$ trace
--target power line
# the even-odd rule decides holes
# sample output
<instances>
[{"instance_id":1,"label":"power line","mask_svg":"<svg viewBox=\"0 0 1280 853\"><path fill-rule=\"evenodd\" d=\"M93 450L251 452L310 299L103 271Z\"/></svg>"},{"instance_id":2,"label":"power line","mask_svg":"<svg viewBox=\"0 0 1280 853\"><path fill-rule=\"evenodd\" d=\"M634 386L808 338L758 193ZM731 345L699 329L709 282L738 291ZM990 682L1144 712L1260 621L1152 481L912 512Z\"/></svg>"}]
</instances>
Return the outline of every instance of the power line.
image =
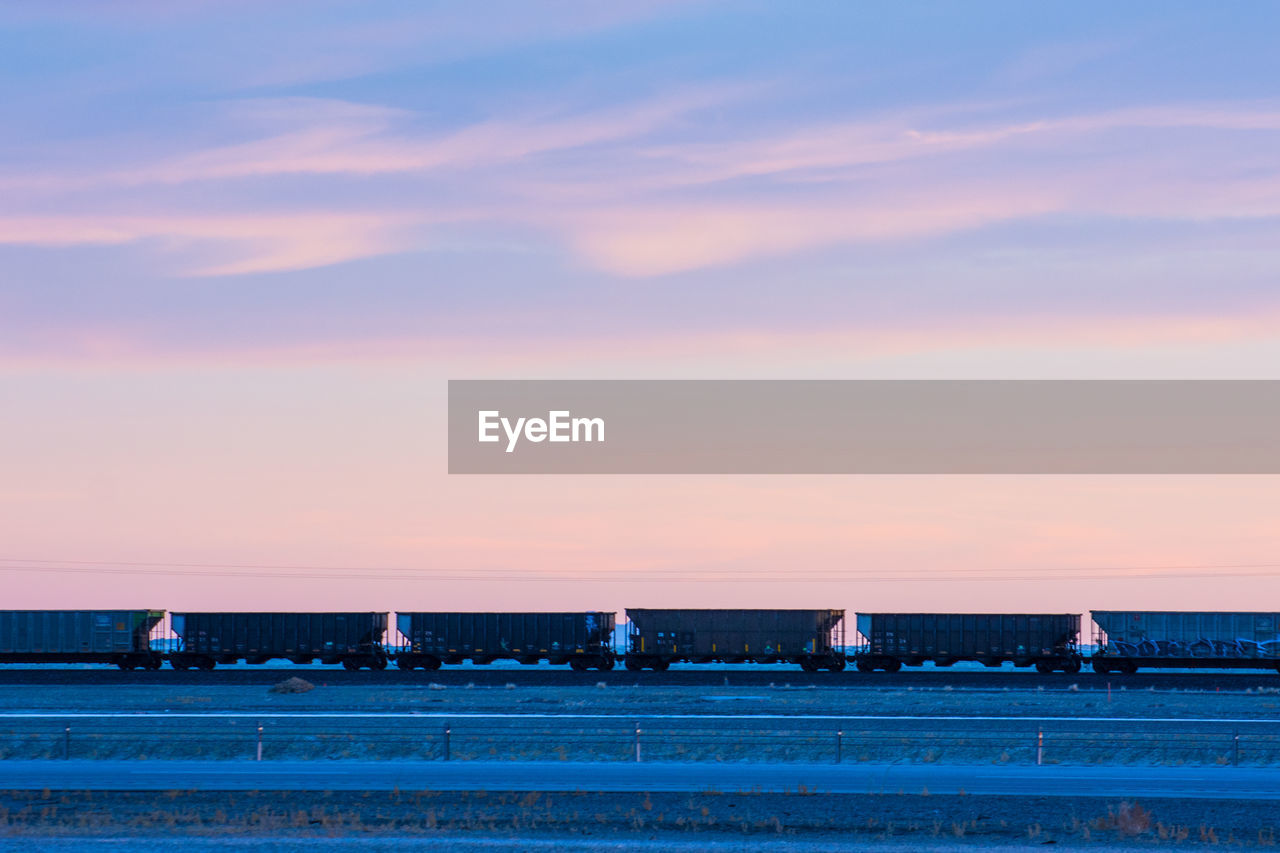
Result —
<instances>
[{"instance_id":1,"label":"power line","mask_svg":"<svg viewBox=\"0 0 1280 853\"><path fill-rule=\"evenodd\" d=\"M375 566L330 566L298 564L155 562L108 560L78 560L0 557L0 563L44 564L70 566L81 565L89 566L221 569L294 570L337 572L420 572L425 570L418 568ZM1226 563L1220 564L1110 565L1048 568L1047 571L1078 572L1123 571L1155 571L1241 569L1280 569L1280 563ZM989 568L985 569L963 569L960 571L999 571ZM509 571L478 568L474 571ZM733 569L722 569L713 571L738 572ZM670 570L684 572L688 569L680 568Z\"/></svg>"},{"instance_id":2,"label":"power line","mask_svg":"<svg viewBox=\"0 0 1280 853\"><path fill-rule=\"evenodd\" d=\"M1194 579L1204 577L1269 577L1280 565L1275 563L1067 568L1050 568L1033 574L1022 570L972 569L940 570L936 573L862 574L842 568L821 572L763 574L764 570L662 568L629 570L625 572L526 573L505 569L455 570L253 564L172 563L110 561L71 561L0 558L0 571L108 575L159 575L175 578L211 577L249 580L261 578L414 582L470 581L504 581L549 583L587 581L606 583L643 583L657 580L666 583L713 583L729 578L744 581L769 583L930 582L983 582L1166 579Z\"/></svg>"}]
</instances>

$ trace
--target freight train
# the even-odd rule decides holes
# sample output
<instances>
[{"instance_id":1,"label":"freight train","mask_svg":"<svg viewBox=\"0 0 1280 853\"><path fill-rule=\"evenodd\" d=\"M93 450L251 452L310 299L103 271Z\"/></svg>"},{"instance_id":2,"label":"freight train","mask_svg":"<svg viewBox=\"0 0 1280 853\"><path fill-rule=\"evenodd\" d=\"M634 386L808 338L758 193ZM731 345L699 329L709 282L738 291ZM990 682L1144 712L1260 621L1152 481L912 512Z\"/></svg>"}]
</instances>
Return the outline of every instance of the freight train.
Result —
<instances>
[{"instance_id":1,"label":"freight train","mask_svg":"<svg viewBox=\"0 0 1280 853\"><path fill-rule=\"evenodd\" d=\"M844 610L627 609L628 628L622 650L615 648L615 612L397 612L396 639L388 642L388 612L265 613L261 612L170 612L160 610L0 611L0 664L111 663L124 670L162 668L211 670L222 664L263 664L272 660L340 665L348 669L385 669L392 661L400 668L431 670L467 662L484 665L503 659L529 664L567 665L577 671L612 669L619 660L630 670L666 670L672 663L795 664L807 671L843 671L850 662L859 672L888 671L928 664L944 668L966 660L995 668L1007 663L1043 672L1078 673L1087 662L1098 673L1134 673L1141 667L1280 670L1280 612L1092 611L1092 649L1087 655L1080 645L1080 614L857 613L855 643L845 645Z\"/></svg>"}]
</instances>

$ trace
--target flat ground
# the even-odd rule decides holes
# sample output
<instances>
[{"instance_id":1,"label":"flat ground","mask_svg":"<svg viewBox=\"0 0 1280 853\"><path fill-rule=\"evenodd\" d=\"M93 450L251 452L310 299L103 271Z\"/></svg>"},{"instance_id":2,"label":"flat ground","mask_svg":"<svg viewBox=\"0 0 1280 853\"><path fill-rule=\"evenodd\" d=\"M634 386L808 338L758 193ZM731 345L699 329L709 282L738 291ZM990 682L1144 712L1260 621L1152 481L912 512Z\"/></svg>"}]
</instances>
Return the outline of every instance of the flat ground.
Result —
<instances>
[{"instance_id":1,"label":"flat ground","mask_svg":"<svg viewBox=\"0 0 1280 853\"><path fill-rule=\"evenodd\" d=\"M64 767L105 759L206 760L231 763L256 757L260 725L264 764L285 773L288 762L370 761L371 780L401 761L422 768L507 764L513 772L521 761L634 763L637 738L645 761L690 762L689 767L725 764L748 780L755 765L896 766L926 771L967 766L1034 770L1038 758L1051 767L1116 770L1045 797L1030 784L1013 795L910 786L859 793L695 791L542 791L528 779L517 792L486 778L472 790L434 791L429 784L388 790L272 790L269 781L250 791L200 790L199 777L140 791L59 790L54 773L23 779L0 795L0 848L16 850L127 850L142 841L183 838L183 850L401 851L406 850L847 850L1066 849L1147 849L1166 846L1274 846L1280 815L1271 799L1251 800L1225 793L1176 796L1151 773L1258 772L1264 789L1280 769L1280 693L1265 676L1239 690L1131 689L1121 681L1069 680L1052 687L1016 676L1000 687L919 686L886 680L808 686L779 671L765 684L703 683L691 686L586 683L568 686L443 683L426 676L417 684L327 682L325 670L279 671L279 680L303 674L315 688L296 694L271 693L265 683L0 684L0 757Z\"/></svg>"},{"instance_id":2,"label":"flat ground","mask_svg":"<svg viewBox=\"0 0 1280 853\"><path fill-rule=\"evenodd\" d=\"M765 685L739 686L726 674L722 683L688 687L670 686L606 685L589 679L581 686L547 686L507 684L447 684L426 679L415 685L329 683L330 670L276 671L269 684L243 685L207 684L40 685L0 684L0 711L44 710L57 712L234 710L478 712L652 714L693 713L872 715L900 714L1086 717L1274 718L1280 714L1280 687L1271 676L1232 690L1165 688L1130 689L1117 679L1109 692L1104 681L1066 682L1055 688L1018 684L1019 675L1011 675L1008 687L902 686L890 681L817 687L789 681L785 672ZM268 692L270 684L296 675L310 681L318 689L305 694L281 695Z\"/></svg>"},{"instance_id":3,"label":"flat ground","mask_svg":"<svg viewBox=\"0 0 1280 853\"><path fill-rule=\"evenodd\" d=\"M501 760L630 761L638 743L647 761L793 762L1120 763L1143 765L1220 764L1258 767L1280 764L1280 697L1275 688L1257 687L1239 691L1165 690L1001 689L904 688L895 686L791 687L785 681L770 687L596 687L330 685L318 677L313 690L280 695L261 685L158 685L0 687L0 759L66 758L243 759L256 755L260 739L265 759Z\"/></svg>"},{"instance_id":4,"label":"flat ground","mask_svg":"<svg viewBox=\"0 0 1280 853\"><path fill-rule=\"evenodd\" d=\"M13 850L127 849L145 840L183 838L183 849L306 850L376 851L477 849L664 850L901 850L1040 849L1135 849L1232 846L1269 847L1276 843L1276 809L1225 801L1130 803L1107 797L1054 798L894 795L640 794L456 792L276 792L226 793L175 791L138 793L0 792L0 843Z\"/></svg>"},{"instance_id":5,"label":"flat ground","mask_svg":"<svg viewBox=\"0 0 1280 853\"><path fill-rule=\"evenodd\" d=\"M872 764L858 763L830 764L681 762L677 763L461 761L135 761L6 761L6 782L15 788L61 791L89 790L108 791L185 790L195 787L203 791L396 791L400 790L546 792L688 793L725 792L879 795L888 794L1079 797L1081 791L1115 791L1133 799L1195 799L1280 800L1280 774L1270 768L1201 766L1160 767L978 764L966 765L931 763Z\"/></svg>"}]
</instances>

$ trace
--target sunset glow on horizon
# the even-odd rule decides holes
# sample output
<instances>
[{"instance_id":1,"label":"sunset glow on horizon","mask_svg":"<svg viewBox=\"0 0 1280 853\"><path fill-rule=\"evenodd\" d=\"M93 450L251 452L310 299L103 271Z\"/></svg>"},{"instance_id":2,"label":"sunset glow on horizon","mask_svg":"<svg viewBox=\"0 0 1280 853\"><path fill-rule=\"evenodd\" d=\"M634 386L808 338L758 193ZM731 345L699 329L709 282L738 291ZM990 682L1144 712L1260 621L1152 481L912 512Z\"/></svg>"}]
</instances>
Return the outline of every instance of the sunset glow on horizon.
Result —
<instances>
[{"instance_id":1,"label":"sunset glow on horizon","mask_svg":"<svg viewBox=\"0 0 1280 853\"><path fill-rule=\"evenodd\" d=\"M1280 11L1263 4L1232 20L1191 4L922 6L893 10L826 2L805 7L728 3L528 4L512 0L488 5L234 3L14 6L1 13L0 314L0 568L10 608L142 607L269 610L594 609L725 606L1086 612L1095 608L1247 609L1280 599L1280 495L1275 477L751 476L451 476L446 473L446 380L467 378L874 379L1032 378L1280 379L1280 59L1270 42Z\"/></svg>"}]
</instances>

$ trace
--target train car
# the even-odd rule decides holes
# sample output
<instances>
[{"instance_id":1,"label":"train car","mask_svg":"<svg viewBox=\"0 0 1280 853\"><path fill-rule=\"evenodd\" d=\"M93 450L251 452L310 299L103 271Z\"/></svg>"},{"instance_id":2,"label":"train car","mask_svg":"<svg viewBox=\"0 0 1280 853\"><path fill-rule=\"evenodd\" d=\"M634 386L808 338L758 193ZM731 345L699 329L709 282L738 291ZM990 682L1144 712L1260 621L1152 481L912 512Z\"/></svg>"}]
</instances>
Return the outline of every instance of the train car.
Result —
<instances>
[{"instance_id":1,"label":"train car","mask_svg":"<svg viewBox=\"0 0 1280 853\"><path fill-rule=\"evenodd\" d=\"M150 648L150 632L163 620L164 610L8 610L0 612L0 663L112 663L124 670L161 668L162 656Z\"/></svg>"},{"instance_id":2,"label":"train car","mask_svg":"<svg viewBox=\"0 0 1280 853\"><path fill-rule=\"evenodd\" d=\"M1091 611L1095 629L1095 652L1090 662L1098 673L1134 673L1141 667L1231 669L1280 669L1280 613L1268 612L1129 611Z\"/></svg>"},{"instance_id":3,"label":"train car","mask_svg":"<svg viewBox=\"0 0 1280 853\"><path fill-rule=\"evenodd\" d=\"M212 670L218 663L232 664L242 660L250 664L261 664L273 659L286 659L299 664L317 661L327 664L341 663L347 669L385 669L388 659L382 642L388 625L388 614L373 612L276 613L262 612L184 612L171 614L171 626L177 645L168 655L172 668Z\"/></svg>"},{"instance_id":4,"label":"train car","mask_svg":"<svg viewBox=\"0 0 1280 853\"><path fill-rule=\"evenodd\" d=\"M612 641L616 617L614 612L403 612L397 614L397 627L408 644L396 654L396 665L403 669L437 670L442 664L458 664L468 660L481 665L500 659L512 659L531 666L545 660L554 665L568 664L577 672L591 669L610 670L616 661Z\"/></svg>"},{"instance_id":5,"label":"train car","mask_svg":"<svg viewBox=\"0 0 1280 853\"><path fill-rule=\"evenodd\" d=\"M1070 673L1080 672L1082 660L1078 647L1081 619L1079 614L961 614L939 613L858 613L857 630L863 639L855 655L855 666L862 672L881 670L896 672L904 665L917 666L929 661L938 666L949 666L960 661L975 661L991 667L997 667L1008 661L1020 667L1034 665L1038 672L1047 673L1059 670Z\"/></svg>"},{"instance_id":6,"label":"train car","mask_svg":"<svg viewBox=\"0 0 1280 853\"><path fill-rule=\"evenodd\" d=\"M773 663L796 663L808 672L820 669L842 670L846 664L843 649L843 610L629 609L625 610L629 621L625 667L630 670L652 669L662 671L674 662Z\"/></svg>"}]
</instances>

